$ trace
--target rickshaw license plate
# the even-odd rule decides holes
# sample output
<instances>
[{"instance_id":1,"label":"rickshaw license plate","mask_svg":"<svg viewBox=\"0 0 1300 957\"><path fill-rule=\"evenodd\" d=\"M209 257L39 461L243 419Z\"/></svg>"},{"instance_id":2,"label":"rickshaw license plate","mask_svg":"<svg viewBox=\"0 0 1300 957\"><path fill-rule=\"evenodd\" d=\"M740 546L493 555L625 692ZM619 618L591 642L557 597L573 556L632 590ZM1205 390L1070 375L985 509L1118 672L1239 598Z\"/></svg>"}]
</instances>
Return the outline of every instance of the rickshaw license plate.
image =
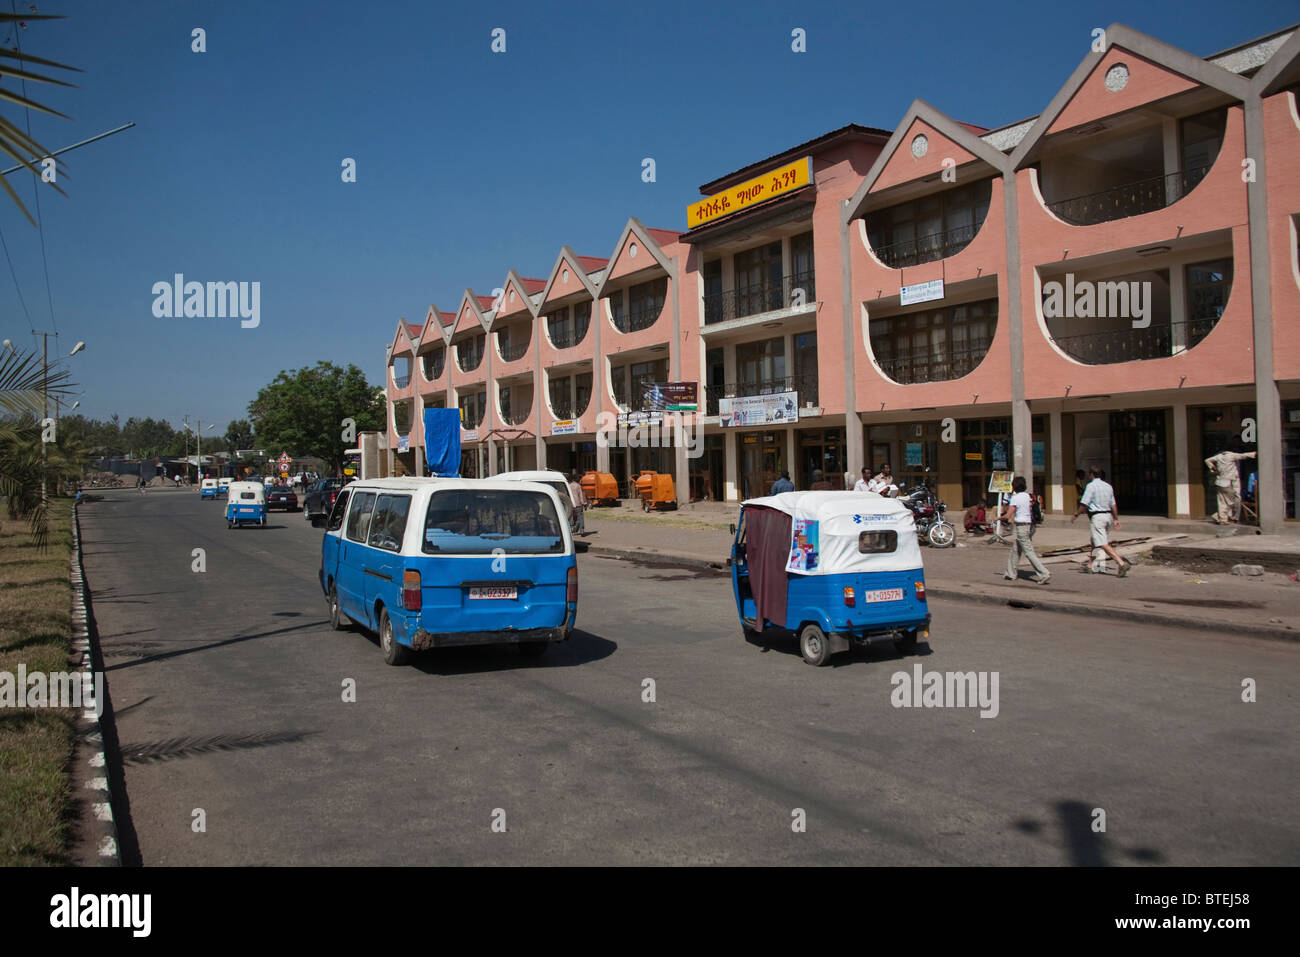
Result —
<instances>
[{"instance_id":1,"label":"rickshaw license plate","mask_svg":"<svg viewBox=\"0 0 1300 957\"><path fill-rule=\"evenodd\" d=\"M487 599L517 599L517 586L472 586L469 590L469 596L470 600Z\"/></svg>"},{"instance_id":2,"label":"rickshaw license plate","mask_svg":"<svg viewBox=\"0 0 1300 957\"><path fill-rule=\"evenodd\" d=\"M886 589L871 591L865 591L863 595L863 600L867 603L897 601L903 599L903 591L900 587L893 589Z\"/></svg>"}]
</instances>

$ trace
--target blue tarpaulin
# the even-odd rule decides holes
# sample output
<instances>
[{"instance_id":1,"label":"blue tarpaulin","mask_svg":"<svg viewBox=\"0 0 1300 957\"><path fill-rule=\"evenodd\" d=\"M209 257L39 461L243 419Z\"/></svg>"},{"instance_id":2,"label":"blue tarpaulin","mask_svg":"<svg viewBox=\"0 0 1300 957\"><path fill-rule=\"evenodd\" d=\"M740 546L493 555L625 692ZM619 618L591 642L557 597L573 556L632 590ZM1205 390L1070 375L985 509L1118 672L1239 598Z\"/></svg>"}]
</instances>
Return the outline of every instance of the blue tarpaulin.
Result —
<instances>
[{"instance_id":1,"label":"blue tarpaulin","mask_svg":"<svg viewBox=\"0 0 1300 957\"><path fill-rule=\"evenodd\" d=\"M426 408L424 412L425 455L427 466L434 476L445 477L458 477L461 461L461 449L460 434L461 426L460 409Z\"/></svg>"}]
</instances>

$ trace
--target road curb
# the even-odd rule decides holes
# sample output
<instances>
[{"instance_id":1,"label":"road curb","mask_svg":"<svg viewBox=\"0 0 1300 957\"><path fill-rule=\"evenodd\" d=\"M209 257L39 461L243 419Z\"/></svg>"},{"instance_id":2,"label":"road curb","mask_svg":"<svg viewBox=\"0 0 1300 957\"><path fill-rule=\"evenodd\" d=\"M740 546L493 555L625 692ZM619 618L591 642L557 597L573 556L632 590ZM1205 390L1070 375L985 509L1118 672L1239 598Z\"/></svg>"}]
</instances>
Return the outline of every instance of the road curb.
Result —
<instances>
[{"instance_id":1,"label":"road curb","mask_svg":"<svg viewBox=\"0 0 1300 957\"><path fill-rule=\"evenodd\" d=\"M89 750L85 788L94 792L90 800L91 819L85 821L86 831L96 849L96 855L101 866L121 866L120 846L113 811L100 717L97 711L106 703L97 699L84 708L78 723L78 734ZM79 526L79 501L73 509L70 581L72 588L72 650L81 656L84 688L95 689L93 663L98 650L92 647L89 627L86 585L83 570Z\"/></svg>"},{"instance_id":2,"label":"road curb","mask_svg":"<svg viewBox=\"0 0 1300 957\"><path fill-rule=\"evenodd\" d=\"M1300 631L1282 628L1235 623L1230 626L1225 623L1160 615L1136 610L1099 605L1085 605L1036 597L1017 598L974 591L953 590L946 588L936 588L927 584L927 591L930 596L943 599L953 599L1014 608L1021 610L1038 610L1130 621L1145 624L1189 628L1223 634L1230 628L1232 633L1295 642L1300 640Z\"/></svg>"}]
</instances>

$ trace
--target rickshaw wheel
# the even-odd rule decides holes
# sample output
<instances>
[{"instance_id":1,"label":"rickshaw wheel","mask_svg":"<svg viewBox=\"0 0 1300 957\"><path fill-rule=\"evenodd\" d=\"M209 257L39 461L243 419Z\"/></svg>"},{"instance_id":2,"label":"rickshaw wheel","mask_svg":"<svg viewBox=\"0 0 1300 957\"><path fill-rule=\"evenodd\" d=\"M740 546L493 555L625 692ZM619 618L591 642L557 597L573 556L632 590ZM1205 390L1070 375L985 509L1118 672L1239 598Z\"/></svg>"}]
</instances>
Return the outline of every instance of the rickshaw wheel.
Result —
<instances>
[{"instance_id":1,"label":"rickshaw wheel","mask_svg":"<svg viewBox=\"0 0 1300 957\"><path fill-rule=\"evenodd\" d=\"M917 648L918 634L917 629L910 629L904 633L903 637L895 640L894 645L897 652L906 655L915 653Z\"/></svg>"},{"instance_id":2,"label":"rickshaw wheel","mask_svg":"<svg viewBox=\"0 0 1300 957\"><path fill-rule=\"evenodd\" d=\"M385 662L390 665L397 666L406 664L410 656L410 650L396 641L389 616L386 609L380 609L379 631L380 644L384 654Z\"/></svg>"},{"instance_id":3,"label":"rickshaw wheel","mask_svg":"<svg viewBox=\"0 0 1300 957\"><path fill-rule=\"evenodd\" d=\"M805 663L818 667L826 665L830 659L830 644L824 632L818 624L810 622L801 629L799 635L799 641L800 651Z\"/></svg>"}]
</instances>

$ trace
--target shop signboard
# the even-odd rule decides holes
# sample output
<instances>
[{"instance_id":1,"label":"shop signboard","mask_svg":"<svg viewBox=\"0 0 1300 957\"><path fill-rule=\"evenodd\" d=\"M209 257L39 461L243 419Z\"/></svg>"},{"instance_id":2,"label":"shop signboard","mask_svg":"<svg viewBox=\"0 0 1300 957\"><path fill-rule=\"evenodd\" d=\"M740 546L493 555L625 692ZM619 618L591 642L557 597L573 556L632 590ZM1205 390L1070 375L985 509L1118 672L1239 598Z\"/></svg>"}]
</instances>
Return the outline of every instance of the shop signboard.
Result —
<instances>
[{"instance_id":1,"label":"shop signboard","mask_svg":"<svg viewBox=\"0 0 1300 957\"><path fill-rule=\"evenodd\" d=\"M566 435L575 434L580 431L580 427L579 420L573 419L555 420L552 422L551 435Z\"/></svg>"},{"instance_id":2,"label":"shop signboard","mask_svg":"<svg viewBox=\"0 0 1300 957\"><path fill-rule=\"evenodd\" d=\"M790 391L765 395L724 398L719 399L719 418L722 427L746 427L793 423L798 421L798 391Z\"/></svg>"},{"instance_id":3,"label":"shop signboard","mask_svg":"<svg viewBox=\"0 0 1300 957\"><path fill-rule=\"evenodd\" d=\"M900 290L900 306L907 306L937 300L944 299L944 286L942 278L930 281L909 286L902 286Z\"/></svg>"},{"instance_id":4,"label":"shop signboard","mask_svg":"<svg viewBox=\"0 0 1300 957\"><path fill-rule=\"evenodd\" d=\"M663 411L639 411L637 412L621 413L617 415L616 425L631 428L655 426L663 424Z\"/></svg>"},{"instance_id":5,"label":"shop signboard","mask_svg":"<svg viewBox=\"0 0 1300 957\"><path fill-rule=\"evenodd\" d=\"M698 410L698 382L667 382L665 383L646 383L643 394L644 405L649 411L694 412Z\"/></svg>"},{"instance_id":6,"label":"shop signboard","mask_svg":"<svg viewBox=\"0 0 1300 957\"><path fill-rule=\"evenodd\" d=\"M788 194L809 185L813 182L812 156L806 156L689 205L687 209L687 220L689 230Z\"/></svg>"}]
</instances>

